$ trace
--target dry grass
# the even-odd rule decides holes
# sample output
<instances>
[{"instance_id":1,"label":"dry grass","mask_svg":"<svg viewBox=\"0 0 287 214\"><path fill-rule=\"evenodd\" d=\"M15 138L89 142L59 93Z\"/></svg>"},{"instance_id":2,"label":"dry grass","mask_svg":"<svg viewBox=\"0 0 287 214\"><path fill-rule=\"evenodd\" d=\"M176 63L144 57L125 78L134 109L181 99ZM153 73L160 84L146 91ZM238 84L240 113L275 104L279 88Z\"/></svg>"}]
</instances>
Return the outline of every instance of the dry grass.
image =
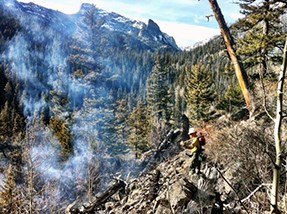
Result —
<instances>
[{"instance_id":1,"label":"dry grass","mask_svg":"<svg viewBox=\"0 0 287 214\"><path fill-rule=\"evenodd\" d=\"M205 134L207 142L206 146L206 152L208 156L208 161L222 171L225 177L232 185L239 197L243 199L246 197L255 189L260 185L264 184L268 184L272 182L272 158L274 158L273 133L273 128L272 124L249 121L233 122L225 117L221 117L216 123L205 125L201 131ZM269 186L267 185L260 189L259 194L266 196L264 197L250 197L250 200L245 202L249 208L256 207L257 210L266 210L267 206L269 203L268 190Z\"/></svg>"}]
</instances>

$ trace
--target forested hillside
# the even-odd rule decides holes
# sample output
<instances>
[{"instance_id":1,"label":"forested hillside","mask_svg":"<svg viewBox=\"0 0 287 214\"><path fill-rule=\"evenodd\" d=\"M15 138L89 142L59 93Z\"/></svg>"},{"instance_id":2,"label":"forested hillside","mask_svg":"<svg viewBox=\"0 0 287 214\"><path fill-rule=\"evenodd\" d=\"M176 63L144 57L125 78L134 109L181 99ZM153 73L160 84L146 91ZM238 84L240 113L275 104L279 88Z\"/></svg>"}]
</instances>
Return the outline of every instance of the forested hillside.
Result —
<instances>
[{"instance_id":1,"label":"forested hillside","mask_svg":"<svg viewBox=\"0 0 287 214\"><path fill-rule=\"evenodd\" d=\"M26 4L11 0L1 0L0 12L0 213L63 213L72 202L81 200L82 204L94 202L96 194L107 189L111 180L116 177L126 181L137 178L150 170L165 170L158 165L174 160L174 166L179 167L189 159L180 152L179 139L183 134L184 119L189 118L189 125L203 132L207 139L206 152L208 158L204 166L207 172L213 166L219 173L216 178L217 193L227 198L220 200L229 205L247 197L257 187L261 188L255 197L241 203L241 210L248 210L252 213L262 213L268 209L272 168L275 156L272 133L274 124L271 118L275 116L276 91L286 33L286 2L262 0L259 5L251 1L239 0L244 17L230 27L235 42L238 56L242 59L243 67L247 73L254 97L256 109L251 119L223 40L220 35L203 44L188 51L180 50L172 37L162 32L154 21L149 20L147 24L131 20L114 13L109 13L89 4L83 4L79 13L68 15L41 7L32 3ZM280 210L284 211L286 172L282 169L280 181ZM120 200L133 194L131 190L113 201L117 212L123 211L124 202ZM183 212L188 206L190 198L177 209ZM229 187L224 189L221 175L229 181ZM169 175L182 178L181 169ZM285 160L285 142L282 146L282 160ZM281 132L282 142L286 141L286 134ZM153 206L147 205L143 213ZM158 205L153 196L151 202ZM96 213L93 209L86 213ZM103 213L104 207L99 206Z\"/></svg>"}]
</instances>

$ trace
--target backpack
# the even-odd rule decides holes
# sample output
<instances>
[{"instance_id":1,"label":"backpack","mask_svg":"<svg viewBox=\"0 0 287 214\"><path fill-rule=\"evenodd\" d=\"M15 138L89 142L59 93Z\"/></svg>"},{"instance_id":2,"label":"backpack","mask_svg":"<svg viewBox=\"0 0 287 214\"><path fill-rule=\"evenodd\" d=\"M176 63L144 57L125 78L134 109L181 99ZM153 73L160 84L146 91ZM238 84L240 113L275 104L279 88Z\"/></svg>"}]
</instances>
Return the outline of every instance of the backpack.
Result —
<instances>
[{"instance_id":1,"label":"backpack","mask_svg":"<svg viewBox=\"0 0 287 214\"><path fill-rule=\"evenodd\" d=\"M201 132L200 131L198 138L199 141L201 146L202 146L206 145L206 141L205 138Z\"/></svg>"}]
</instances>

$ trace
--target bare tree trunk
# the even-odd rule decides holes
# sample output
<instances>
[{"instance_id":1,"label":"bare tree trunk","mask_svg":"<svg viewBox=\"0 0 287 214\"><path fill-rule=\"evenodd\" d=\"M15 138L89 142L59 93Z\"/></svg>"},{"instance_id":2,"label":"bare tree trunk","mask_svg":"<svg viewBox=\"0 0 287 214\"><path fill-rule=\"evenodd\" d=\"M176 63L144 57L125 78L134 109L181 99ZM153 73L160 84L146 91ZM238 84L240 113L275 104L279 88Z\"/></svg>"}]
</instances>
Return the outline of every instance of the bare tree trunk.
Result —
<instances>
[{"instance_id":1,"label":"bare tree trunk","mask_svg":"<svg viewBox=\"0 0 287 214\"><path fill-rule=\"evenodd\" d=\"M283 110L282 112L283 106L283 92L284 82L287 66L287 36L286 38L285 46L284 50L283 59L282 69L280 73L279 78L277 92L277 106L275 123L274 132L274 137L276 153L276 157L275 164L273 168L273 178L271 194L271 213L279 213L278 208L278 195L279 183L282 153L281 155L282 150L281 143L281 128L283 116Z\"/></svg>"},{"instance_id":2,"label":"bare tree trunk","mask_svg":"<svg viewBox=\"0 0 287 214\"><path fill-rule=\"evenodd\" d=\"M263 58L261 65L260 77L261 77L263 83L263 79L267 72L268 57L267 56L268 52L267 47L264 47L261 52L261 54ZM264 20L263 21L263 28L262 30L263 36L267 36L269 33L270 24L266 17L267 17L267 14L264 14L265 16ZM270 11L270 7L269 0L264 0L266 1L265 12L266 13L266 11Z\"/></svg>"},{"instance_id":3,"label":"bare tree trunk","mask_svg":"<svg viewBox=\"0 0 287 214\"><path fill-rule=\"evenodd\" d=\"M219 25L223 39L224 39L227 50L233 64L237 78L243 94L245 101L247 107L251 116L253 115L254 111L254 105L253 98L250 92L251 92L250 87L249 89L248 77L243 67L239 58L236 54L235 48L234 46L234 42L226 23L220 8L216 0L209 0L209 2L213 11L215 17Z\"/></svg>"}]
</instances>

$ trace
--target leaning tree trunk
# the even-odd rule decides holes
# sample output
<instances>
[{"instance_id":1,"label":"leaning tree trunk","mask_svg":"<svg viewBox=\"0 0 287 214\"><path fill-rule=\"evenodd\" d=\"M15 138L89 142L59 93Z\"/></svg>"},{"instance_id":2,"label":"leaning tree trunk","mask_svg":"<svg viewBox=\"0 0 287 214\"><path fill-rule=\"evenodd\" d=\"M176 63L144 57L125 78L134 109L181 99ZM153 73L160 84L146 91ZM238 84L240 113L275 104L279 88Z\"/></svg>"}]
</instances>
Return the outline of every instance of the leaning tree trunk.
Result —
<instances>
[{"instance_id":1,"label":"leaning tree trunk","mask_svg":"<svg viewBox=\"0 0 287 214\"><path fill-rule=\"evenodd\" d=\"M281 160L282 156L281 137L281 128L283 116L283 96L284 82L287 66L287 36L286 38L283 59L282 69L280 73L279 78L277 92L277 106L275 123L274 130L274 137L276 153L276 157L275 164L273 168L273 178L271 194L271 213L279 213L278 208L278 198L279 180L280 176Z\"/></svg>"},{"instance_id":2,"label":"leaning tree trunk","mask_svg":"<svg viewBox=\"0 0 287 214\"><path fill-rule=\"evenodd\" d=\"M248 77L243 67L239 58L236 54L235 48L234 46L234 42L221 11L221 10L216 0L209 0L209 2L213 11L215 17L219 25L223 39L224 39L227 50L233 64L238 81L244 97L246 105L249 111L251 117L253 115L254 109L253 96L252 98L250 87L249 89Z\"/></svg>"}]
</instances>

